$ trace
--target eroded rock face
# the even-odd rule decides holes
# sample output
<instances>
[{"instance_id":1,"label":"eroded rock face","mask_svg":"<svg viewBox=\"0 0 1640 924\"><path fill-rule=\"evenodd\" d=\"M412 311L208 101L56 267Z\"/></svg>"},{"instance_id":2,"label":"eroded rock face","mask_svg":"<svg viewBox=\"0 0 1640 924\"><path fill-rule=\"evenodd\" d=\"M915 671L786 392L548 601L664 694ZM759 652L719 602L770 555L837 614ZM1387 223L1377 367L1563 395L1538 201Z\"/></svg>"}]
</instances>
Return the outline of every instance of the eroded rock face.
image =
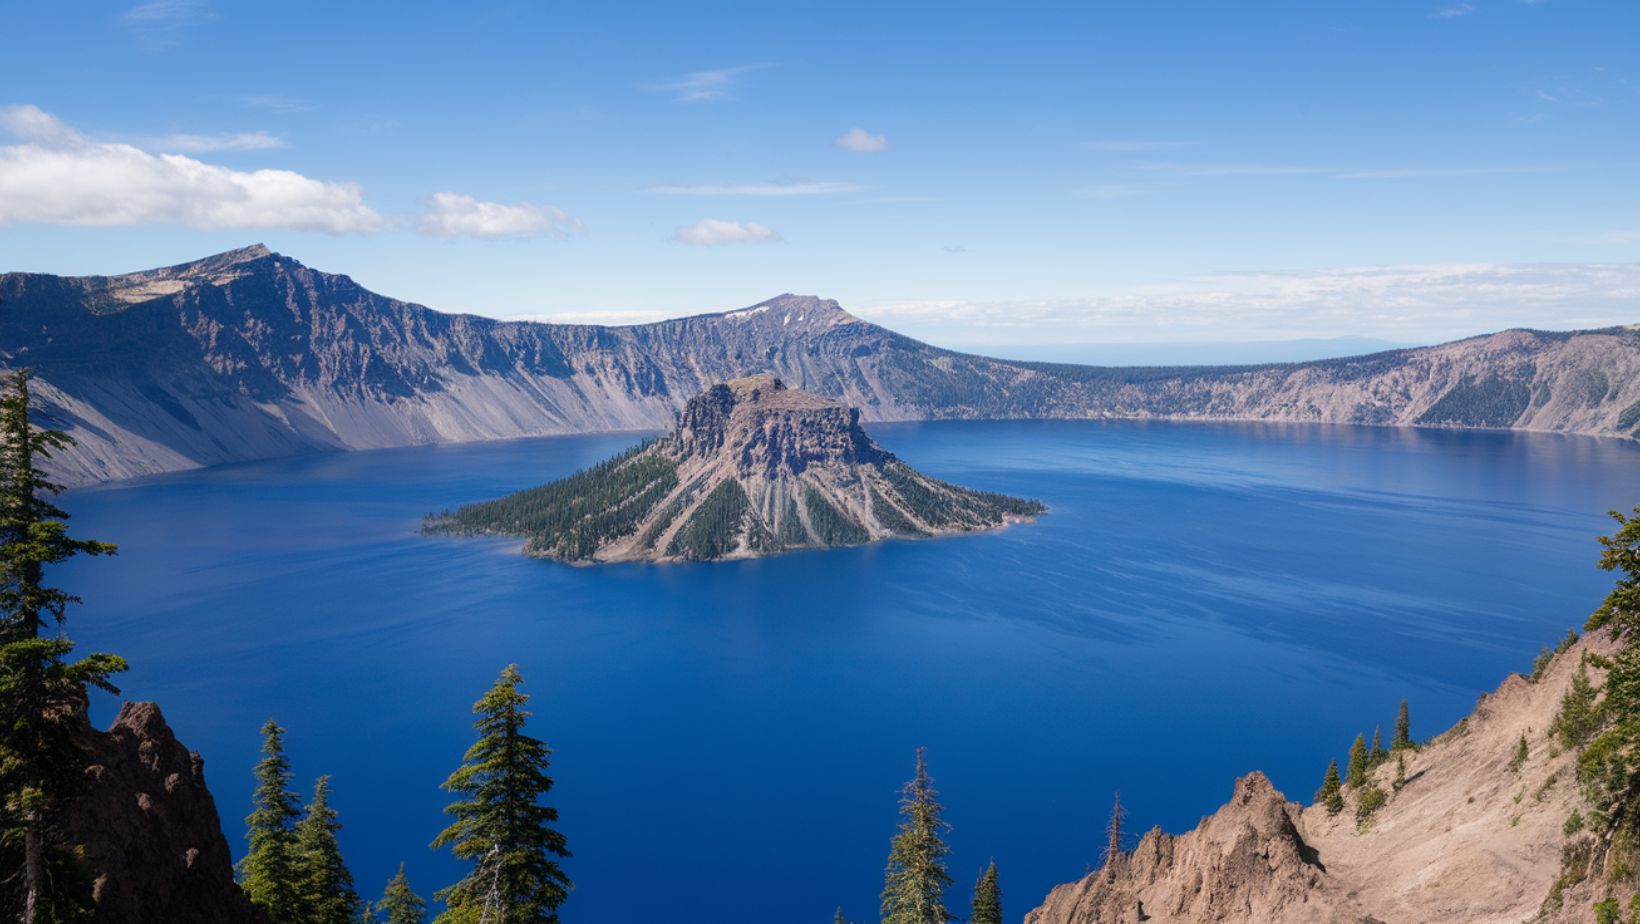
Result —
<instances>
[{"instance_id":1,"label":"eroded rock face","mask_svg":"<svg viewBox=\"0 0 1640 924\"><path fill-rule=\"evenodd\" d=\"M87 788L67 812L64 828L67 845L83 847L83 857L96 877L94 922L101 924L262 924L262 920L235 881L230 850L212 797L205 783L202 758L180 744L153 702L127 702L107 732L88 731L94 761L87 769Z\"/></svg>"},{"instance_id":2,"label":"eroded rock face","mask_svg":"<svg viewBox=\"0 0 1640 924\"><path fill-rule=\"evenodd\" d=\"M1590 811L1575 780L1577 753L1560 748L1548 732L1580 665L1598 687L1604 676L1598 658L1585 663L1584 654L1611 656L1616 646L1608 633L1596 631L1554 658L1536 681L1512 674L1457 726L1418 748L1398 752L1405 778L1396 786L1397 760L1391 759L1368 772L1368 781L1389 797L1363 824L1358 819L1359 790L1346 785L1344 811L1289 803L1257 772L1237 782L1231 801L1190 832L1175 836L1151 830L1111 876L1104 870L1056 889L1026 918L1027 924L1219 924L1345 924L1425 924L1516 924L1527 920L1569 924L1593 920L1592 903L1611 894L1626 903L1634 890L1632 883L1610 883L1596 873L1566 880L1563 857L1591 840L1589 832L1565 833L1570 813ZM1522 737L1528 741L1530 758L1510 769Z\"/></svg>"},{"instance_id":3,"label":"eroded rock face","mask_svg":"<svg viewBox=\"0 0 1640 924\"><path fill-rule=\"evenodd\" d=\"M425 523L427 532L524 535L528 553L578 562L707 560L765 555L792 549L855 545L891 537L915 537L986 530L1045 511L1040 503L955 486L919 473L873 442L859 425L859 412L830 399L792 388L765 373L715 385L687 403L672 433L577 475L487 503L470 505Z\"/></svg>"},{"instance_id":4,"label":"eroded rock face","mask_svg":"<svg viewBox=\"0 0 1640 924\"><path fill-rule=\"evenodd\" d=\"M1362 924L1372 920L1351 907L1298 831L1294 819L1298 806L1288 804L1263 774L1255 772L1237 781L1231 801L1190 833L1174 836L1155 828L1143 836L1136 849L1109 869L1100 869L1078 882L1054 888L1043 905L1026 916L1026 924L1112 924L1132 922L1224 922L1228 924L1267 924L1278 920Z\"/></svg>"}]
</instances>

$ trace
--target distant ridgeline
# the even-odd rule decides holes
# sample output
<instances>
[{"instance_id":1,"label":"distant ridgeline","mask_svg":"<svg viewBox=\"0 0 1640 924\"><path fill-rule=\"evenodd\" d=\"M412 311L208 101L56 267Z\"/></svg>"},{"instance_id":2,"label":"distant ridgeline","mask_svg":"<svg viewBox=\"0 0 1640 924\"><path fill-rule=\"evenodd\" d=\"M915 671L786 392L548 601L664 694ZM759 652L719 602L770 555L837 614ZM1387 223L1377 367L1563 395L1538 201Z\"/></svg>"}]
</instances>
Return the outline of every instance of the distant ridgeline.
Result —
<instances>
[{"instance_id":1,"label":"distant ridgeline","mask_svg":"<svg viewBox=\"0 0 1640 924\"><path fill-rule=\"evenodd\" d=\"M866 421L930 419L1133 419L1255 420L1520 429L1640 438L1640 326L1568 333L1517 330L1436 346L1314 362L1233 367L1109 368L1000 360L937 348L856 318L832 300L786 294L744 309L623 327L500 321L442 312L372 293L345 276L321 272L258 245L171 267L115 276L75 277L0 272L0 368L34 369L39 422L70 432L77 442L49 460L53 477L70 485L305 452L667 427L689 398L718 382L768 371L791 385L859 407Z\"/></svg>"},{"instance_id":2,"label":"distant ridgeline","mask_svg":"<svg viewBox=\"0 0 1640 924\"><path fill-rule=\"evenodd\" d=\"M494 500L426 518L425 533L516 535L526 537L525 553L571 561L675 560L696 561L765 555L793 549L856 545L880 539L981 531L1047 510L1038 502L951 485L919 473L874 443L858 425L859 411L809 393L788 388L772 375L759 375L713 386L686 404L675 430L569 477Z\"/></svg>"}]
</instances>

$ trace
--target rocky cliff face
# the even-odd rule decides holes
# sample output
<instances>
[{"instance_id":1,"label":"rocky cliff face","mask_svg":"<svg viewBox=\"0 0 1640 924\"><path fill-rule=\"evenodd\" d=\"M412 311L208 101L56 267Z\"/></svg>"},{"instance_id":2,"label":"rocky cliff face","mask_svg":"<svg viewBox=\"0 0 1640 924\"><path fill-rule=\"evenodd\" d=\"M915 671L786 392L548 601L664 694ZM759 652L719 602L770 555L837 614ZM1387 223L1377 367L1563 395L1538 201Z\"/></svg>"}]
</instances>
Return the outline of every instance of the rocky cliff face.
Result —
<instances>
[{"instance_id":1,"label":"rocky cliff face","mask_svg":"<svg viewBox=\"0 0 1640 924\"><path fill-rule=\"evenodd\" d=\"M691 400L679 414L677 427L668 435L575 476L488 503L471 505L428 521L427 532L526 535L528 553L580 562L741 558L795 549L859 544L891 537L915 537L983 530L1044 511L1039 503L953 486L916 472L872 441L859 426L859 411L820 396L790 388L768 373L713 386Z\"/></svg>"},{"instance_id":2,"label":"rocky cliff face","mask_svg":"<svg viewBox=\"0 0 1640 924\"><path fill-rule=\"evenodd\" d=\"M1219 924L1346 924L1420 924L1518 924L1529 919L1564 924L1594 920L1590 907L1608 888L1591 877L1555 892L1565 856L1592 835L1563 830L1572 811L1587 811L1574 778L1576 755L1556 747L1549 728L1585 652L1610 655L1615 645L1600 632L1558 656L1536 683L1514 674L1458 725L1419 750L1405 752L1405 785L1394 786L1395 761L1379 765L1368 779L1390 797L1363 825L1356 817L1360 791L1347 786L1345 811L1331 816L1324 807L1288 802L1257 772L1237 782L1232 800L1190 832L1175 836L1151 830L1130 856L1075 883L1058 886L1026 919L1026 924ZM1511 770L1521 736L1529 742L1528 759Z\"/></svg>"},{"instance_id":3,"label":"rocky cliff face","mask_svg":"<svg viewBox=\"0 0 1640 924\"><path fill-rule=\"evenodd\" d=\"M1135 418L1236 419L1496 427L1631 436L1640 428L1640 330L1628 328L1567 334L1515 331L1435 347L1340 360L1243 368L1125 369L1008 362L941 350L859 320L830 300L787 295L742 310L629 327L511 323L444 313L370 293L345 276L323 273L257 246L173 267L113 277L61 277L22 273L0 274L0 367L32 366L50 421L73 432L80 444L56 460L58 474L73 484L292 453L620 429L664 429L689 399L713 383L766 371L794 386L859 407L865 420L944 418Z\"/></svg>"},{"instance_id":4,"label":"rocky cliff face","mask_svg":"<svg viewBox=\"0 0 1640 924\"><path fill-rule=\"evenodd\" d=\"M77 847L95 876L95 910L92 921L98 924L263 924L235 880L230 851L204 777L202 758L188 751L176 738L153 703L126 703L108 732L88 731L94 762L86 770L87 790L73 803L63 827L66 846Z\"/></svg>"}]
</instances>

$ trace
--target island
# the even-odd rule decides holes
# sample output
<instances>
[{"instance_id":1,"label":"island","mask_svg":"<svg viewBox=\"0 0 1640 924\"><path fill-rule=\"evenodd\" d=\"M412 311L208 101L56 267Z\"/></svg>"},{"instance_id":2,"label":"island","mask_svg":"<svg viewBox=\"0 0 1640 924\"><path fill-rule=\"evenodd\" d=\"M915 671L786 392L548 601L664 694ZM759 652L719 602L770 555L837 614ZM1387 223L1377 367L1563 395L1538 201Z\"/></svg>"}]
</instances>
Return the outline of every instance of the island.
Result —
<instances>
[{"instance_id":1,"label":"island","mask_svg":"<svg viewBox=\"0 0 1640 924\"><path fill-rule=\"evenodd\" d=\"M433 534L521 536L525 554L576 563L636 561L702 561L756 557L794 550L857 545L892 538L911 538L986 531L1047 512L1040 502L952 485L918 472L873 441L859 425L859 410L809 392L788 387L772 374L760 374L712 386L688 402L670 432L566 478L497 499L427 516L422 531Z\"/></svg>"}]
</instances>

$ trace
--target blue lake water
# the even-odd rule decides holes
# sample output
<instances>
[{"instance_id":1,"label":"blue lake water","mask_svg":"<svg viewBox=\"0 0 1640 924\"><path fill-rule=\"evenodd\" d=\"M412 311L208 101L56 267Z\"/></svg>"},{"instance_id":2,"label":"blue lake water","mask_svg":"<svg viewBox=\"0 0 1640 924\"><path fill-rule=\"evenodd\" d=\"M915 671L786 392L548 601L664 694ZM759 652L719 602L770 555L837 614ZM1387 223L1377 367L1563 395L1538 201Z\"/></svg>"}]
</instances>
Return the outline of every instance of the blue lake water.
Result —
<instances>
[{"instance_id":1,"label":"blue lake water","mask_svg":"<svg viewBox=\"0 0 1640 924\"><path fill-rule=\"evenodd\" d=\"M1409 698L1417 737L1439 732L1596 606L1610 580L1593 566L1606 509L1640 503L1640 445L1554 436L1309 426L1046 422L883 424L871 432L915 467L960 484L1041 498L1053 511L1037 522L990 534L705 565L574 568L520 557L511 542L418 537L421 513L535 484L599 460L637 437L596 436L304 457L226 467L69 492L76 533L122 544L118 558L73 563L59 577L87 601L70 619L82 650L115 650L131 659L125 694L158 702L184 742L201 752L230 840L239 852L261 722L271 715L289 728L288 744L304 793L315 774L331 773L348 857L365 897L374 897L401 859L424 896L460 876L458 864L426 846L443 825L441 783L471 740L469 706L507 662L519 663L534 702L533 730L555 747L553 799L573 851L568 922L826 922L839 904L853 920L873 919L899 787L923 744L950 818L955 909L988 858L998 860L1010 920L1097 862L1112 792L1120 789L1132 827L1186 828L1226 800L1234 776L1262 767L1289 796L1306 800L1357 731L1392 723L1399 699Z\"/></svg>"}]
</instances>

